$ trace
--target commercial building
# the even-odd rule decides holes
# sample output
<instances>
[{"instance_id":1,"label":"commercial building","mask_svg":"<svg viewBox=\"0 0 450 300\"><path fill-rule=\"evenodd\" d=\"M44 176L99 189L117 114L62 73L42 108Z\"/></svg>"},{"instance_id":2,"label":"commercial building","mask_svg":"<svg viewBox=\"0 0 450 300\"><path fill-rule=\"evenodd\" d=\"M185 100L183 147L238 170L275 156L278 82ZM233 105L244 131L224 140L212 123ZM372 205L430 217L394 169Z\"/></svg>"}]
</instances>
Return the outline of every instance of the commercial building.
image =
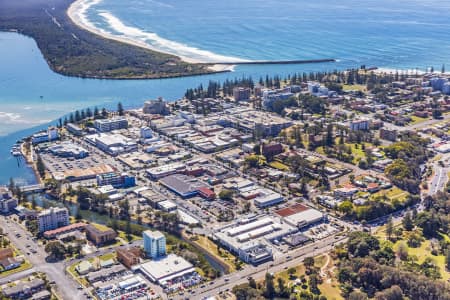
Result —
<instances>
[{"instance_id":1,"label":"commercial building","mask_svg":"<svg viewBox=\"0 0 450 300\"><path fill-rule=\"evenodd\" d=\"M117 260L127 267L127 268L131 268L134 265L139 264L143 253L142 252L141 248L137 247L132 247L127 249L121 248L116 248Z\"/></svg>"},{"instance_id":2,"label":"commercial building","mask_svg":"<svg viewBox=\"0 0 450 300\"><path fill-rule=\"evenodd\" d=\"M108 132L114 130L123 129L128 127L128 122L126 118L122 117L114 117L116 118L108 119L101 119L95 120L94 125L95 128L100 132Z\"/></svg>"},{"instance_id":3,"label":"commercial building","mask_svg":"<svg viewBox=\"0 0 450 300\"><path fill-rule=\"evenodd\" d=\"M43 233L44 232L50 230L57 229L57 228L69 225L69 213L67 208L52 207L52 208L41 211L37 216L39 232Z\"/></svg>"},{"instance_id":4,"label":"commercial building","mask_svg":"<svg viewBox=\"0 0 450 300\"><path fill-rule=\"evenodd\" d=\"M162 210L162 211L169 212L175 211L177 210L177 206L174 201L169 200L165 200L157 203L158 208Z\"/></svg>"},{"instance_id":5,"label":"commercial building","mask_svg":"<svg viewBox=\"0 0 450 300\"><path fill-rule=\"evenodd\" d=\"M68 123L66 126L66 128L69 132L73 134L73 135L80 136L83 134L83 130L77 125L72 123Z\"/></svg>"},{"instance_id":6,"label":"commercial building","mask_svg":"<svg viewBox=\"0 0 450 300\"><path fill-rule=\"evenodd\" d=\"M158 231L156 231L147 230L143 232L144 248L144 250L147 256L154 259L160 257L165 256L166 254L166 240L165 235Z\"/></svg>"},{"instance_id":7,"label":"commercial building","mask_svg":"<svg viewBox=\"0 0 450 300\"><path fill-rule=\"evenodd\" d=\"M110 185L114 187L115 188L127 188L132 187L136 185L135 177L131 176L126 173L119 174L114 172L110 172L112 173L108 173L97 175L97 185L100 186Z\"/></svg>"},{"instance_id":8,"label":"commercial building","mask_svg":"<svg viewBox=\"0 0 450 300\"><path fill-rule=\"evenodd\" d=\"M147 262L139 266L139 270L148 278L153 282L163 285L170 281L174 281L178 278L195 272L194 266L183 258L173 254L169 254L168 256Z\"/></svg>"},{"instance_id":9,"label":"commercial building","mask_svg":"<svg viewBox=\"0 0 450 300\"><path fill-rule=\"evenodd\" d=\"M198 194L200 189L204 188L208 188L207 184L194 177L189 176L181 174L171 175L160 179L160 183L171 191L175 193L184 198L192 197Z\"/></svg>"},{"instance_id":10,"label":"commercial building","mask_svg":"<svg viewBox=\"0 0 450 300\"><path fill-rule=\"evenodd\" d=\"M108 228L103 230L89 224L85 228L86 233L86 237L97 246L106 244L107 243L114 241L117 236L117 233L112 229Z\"/></svg>"},{"instance_id":11,"label":"commercial building","mask_svg":"<svg viewBox=\"0 0 450 300\"><path fill-rule=\"evenodd\" d=\"M234 88L233 89L233 96L236 102L237 101L246 101L250 99L251 91L251 89L250 88L240 87L236 87Z\"/></svg>"},{"instance_id":12,"label":"commercial building","mask_svg":"<svg viewBox=\"0 0 450 300\"><path fill-rule=\"evenodd\" d=\"M166 115L170 112L167 106L167 102L160 98L156 100L149 100L144 103L143 112L145 114L153 114Z\"/></svg>"},{"instance_id":13,"label":"commercial building","mask_svg":"<svg viewBox=\"0 0 450 300\"><path fill-rule=\"evenodd\" d=\"M254 190L257 196L253 201L254 201L254 205L260 208L264 208L278 204L284 201L284 197L280 194L268 189L257 189L255 190ZM253 193L250 190L249 193Z\"/></svg>"},{"instance_id":14,"label":"commercial building","mask_svg":"<svg viewBox=\"0 0 450 300\"><path fill-rule=\"evenodd\" d=\"M258 216L253 218L238 220L217 230L213 235L225 248L232 252L237 254L242 260L248 263L257 264L272 258L272 251L270 245L273 241L279 241L286 236L297 232L298 228L281 221L279 219L269 216Z\"/></svg>"},{"instance_id":15,"label":"commercial building","mask_svg":"<svg viewBox=\"0 0 450 300\"><path fill-rule=\"evenodd\" d=\"M18 200L14 198L13 198L11 193L8 189L4 187L0 187L0 213L7 214L11 212L16 208L18 204Z\"/></svg>"},{"instance_id":16,"label":"commercial building","mask_svg":"<svg viewBox=\"0 0 450 300\"><path fill-rule=\"evenodd\" d=\"M173 164L168 164L152 168L147 169L146 172L149 177L154 180L158 180L159 179L173 174L180 173L186 168L185 164L181 163L171 163Z\"/></svg>"},{"instance_id":17,"label":"commercial building","mask_svg":"<svg viewBox=\"0 0 450 300\"><path fill-rule=\"evenodd\" d=\"M132 152L137 150L137 142L120 134L99 133L99 134L90 135L85 137L86 141L94 145L101 150L107 153L112 155L116 155L127 152Z\"/></svg>"},{"instance_id":18,"label":"commercial building","mask_svg":"<svg viewBox=\"0 0 450 300\"><path fill-rule=\"evenodd\" d=\"M73 157L79 159L87 157L89 155L89 151L84 148L73 143L68 141L66 141L59 144L53 145L48 148L48 152L49 151L54 155L62 157Z\"/></svg>"},{"instance_id":19,"label":"commercial building","mask_svg":"<svg viewBox=\"0 0 450 300\"><path fill-rule=\"evenodd\" d=\"M31 140L32 144L37 144L46 142L50 142L58 139L59 137L59 132L57 128L55 127L47 127L49 128L45 131L37 133L32 135Z\"/></svg>"},{"instance_id":20,"label":"commercial building","mask_svg":"<svg viewBox=\"0 0 450 300\"><path fill-rule=\"evenodd\" d=\"M288 224L294 227L303 228L320 222L324 220L324 216L321 212L315 209L310 208L302 204L296 204L289 207L276 211L276 213Z\"/></svg>"}]
</instances>

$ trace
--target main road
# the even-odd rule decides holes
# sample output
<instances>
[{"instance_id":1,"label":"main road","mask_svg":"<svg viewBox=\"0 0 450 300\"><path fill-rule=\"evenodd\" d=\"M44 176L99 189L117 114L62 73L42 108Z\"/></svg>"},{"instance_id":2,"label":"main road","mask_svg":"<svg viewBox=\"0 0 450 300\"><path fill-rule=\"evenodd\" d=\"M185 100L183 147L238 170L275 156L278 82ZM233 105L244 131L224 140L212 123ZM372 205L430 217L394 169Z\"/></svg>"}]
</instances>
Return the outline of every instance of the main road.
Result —
<instances>
[{"instance_id":1,"label":"main road","mask_svg":"<svg viewBox=\"0 0 450 300\"><path fill-rule=\"evenodd\" d=\"M8 235L8 237L11 242L26 258L33 266L33 268L19 273L4 277L5 278L0 279L0 284L19 279L29 275L34 272L41 272L46 274L50 282L55 282L57 294L63 298L61 299L88 299L85 295L86 290L78 289L78 285L75 281L71 279L71 275L65 272L65 266L64 262L47 262L46 259L47 255L43 247L33 240L31 234L19 224L7 217L1 215L0 220L0 227L4 228ZM20 234L20 237L15 235ZM35 251L37 253L31 253Z\"/></svg>"},{"instance_id":2,"label":"main road","mask_svg":"<svg viewBox=\"0 0 450 300\"><path fill-rule=\"evenodd\" d=\"M274 261L270 261L257 266L247 265L242 270L226 275L199 288L194 289L191 293L187 291L182 294L175 295L171 299L204 299L218 294L222 291L230 290L235 286L243 283L248 282L248 277L252 277L256 280L263 279L266 273L275 273L280 272L294 266L300 265L306 257L313 257L331 251L336 244L346 243L348 237L342 236L344 237L333 235L295 250Z\"/></svg>"}]
</instances>

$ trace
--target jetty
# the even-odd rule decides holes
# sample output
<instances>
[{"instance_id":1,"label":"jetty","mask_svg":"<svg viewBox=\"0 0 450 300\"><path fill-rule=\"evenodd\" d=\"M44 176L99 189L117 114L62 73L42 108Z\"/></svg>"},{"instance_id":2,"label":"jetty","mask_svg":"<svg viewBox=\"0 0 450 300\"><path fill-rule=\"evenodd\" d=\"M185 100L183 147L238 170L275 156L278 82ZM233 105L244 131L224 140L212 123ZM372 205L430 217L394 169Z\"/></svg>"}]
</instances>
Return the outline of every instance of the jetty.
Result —
<instances>
[{"instance_id":1,"label":"jetty","mask_svg":"<svg viewBox=\"0 0 450 300\"><path fill-rule=\"evenodd\" d=\"M213 64L218 65L261 65L282 64L304 64L321 63L336 62L336 59L330 59L323 59L301 60L257 60L253 61L251 60L247 61L225 62L203 63L209 65Z\"/></svg>"}]
</instances>

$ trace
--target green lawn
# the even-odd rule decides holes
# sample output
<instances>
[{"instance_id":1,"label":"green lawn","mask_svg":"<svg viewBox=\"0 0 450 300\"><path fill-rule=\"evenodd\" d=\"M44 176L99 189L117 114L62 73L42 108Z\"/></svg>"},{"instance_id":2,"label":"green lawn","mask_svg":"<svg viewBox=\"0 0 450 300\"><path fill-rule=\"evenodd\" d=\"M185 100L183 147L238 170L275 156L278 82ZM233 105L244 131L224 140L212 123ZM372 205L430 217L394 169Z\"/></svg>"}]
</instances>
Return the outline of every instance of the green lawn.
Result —
<instances>
[{"instance_id":1,"label":"green lawn","mask_svg":"<svg viewBox=\"0 0 450 300\"><path fill-rule=\"evenodd\" d=\"M443 280L448 281L450 278L450 273L446 270L445 265L445 255L439 255L435 256L430 253L432 249L430 240L427 240L422 243L420 247L414 248L408 247L408 255L417 257L417 263L420 264L428 257L431 257L435 262L439 268ZM401 241L397 241L394 246L394 250L396 250L398 246ZM407 241L402 241L405 242Z\"/></svg>"},{"instance_id":2,"label":"green lawn","mask_svg":"<svg viewBox=\"0 0 450 300\"><path fill-rule=\"evenodd\" d=\"M26 260L20 266L20 267L10 270L0 273L0 278L8 276L12 274L18 273L31 268L32 266L32 264Z\"/></svg>"},{"instance_id":3,"label":"green lawn","mask_svg":"<svg viewBox=\"0 0 450 300\"><path fill-rule=\"evenodd\" d=\"M410 116L410 117L412 121L409 123L412 125L418 124L424 121L428 120L428 118L424 118L413 115Z\"/></svg>"},{"instance_id":4,"label":"green lawn","mask_svg":"<svg viewBox=\"0 0 450 300\"><path fill-rule=\"evenodd\" d=\"M360 91L365 92L367 90L365 85L358 85L360 84L350 85L344 84L343 86L343 90L346 91Z\"/></svg>"},{"instance_id":5,"label":"green lawn","mask_svg":"<svg viewBox=\"0 0 450 300\"><path fill-rule=\"evenodd\" d=\"M272 161L274 162L270 162L269 165L271 167L281 171L285 171L289 170L289 167L284 164L277 161Z\"/></svg>"},{"instance_id":6,"label":"green lawn","mask_svg":"<svg viewBox=\"0 0 450 300\"><path fill-rule=\"evenodd\" d=\"M373 194L372 193L372 198L374 198L385 195L391 200L395 200L394 199L398 200L402 202L405 201L409 193L400 189L397 187L393 187L387 190L381 190Z\"/></svg>"}]
</instances>

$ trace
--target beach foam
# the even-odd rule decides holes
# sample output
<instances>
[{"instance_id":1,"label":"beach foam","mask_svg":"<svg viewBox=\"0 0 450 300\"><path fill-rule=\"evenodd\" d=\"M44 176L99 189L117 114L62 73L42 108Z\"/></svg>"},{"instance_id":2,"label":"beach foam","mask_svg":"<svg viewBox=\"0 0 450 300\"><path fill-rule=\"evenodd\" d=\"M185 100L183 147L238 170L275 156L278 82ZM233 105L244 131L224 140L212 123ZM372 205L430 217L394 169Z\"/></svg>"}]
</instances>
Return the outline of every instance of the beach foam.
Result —
<instances>
[{"instance_id":1,"label":"beach foam","mask_svg":"<svg viewBox=\"0 0 450 300\"><path fill-rule=\"evenodd\" d=\"M155 33L145 31L139 28L126 25L118 18L107 11L99 11L98 15L102 17L108 26L116 32L121 34L116 34L95 26L89 19L87 15L88 10L94 5L98 4L103 0L80 0L73 3L67 12L73 22L84 29L107 38L112 39L142 47L144 47L152 50L177 56L186 62L197 63L214 63L219 62L223 63L232 62L241 62L248 61L239 58L217 54L210 51L197 48L161 37Z\"/></svg>"}]
</instances>

